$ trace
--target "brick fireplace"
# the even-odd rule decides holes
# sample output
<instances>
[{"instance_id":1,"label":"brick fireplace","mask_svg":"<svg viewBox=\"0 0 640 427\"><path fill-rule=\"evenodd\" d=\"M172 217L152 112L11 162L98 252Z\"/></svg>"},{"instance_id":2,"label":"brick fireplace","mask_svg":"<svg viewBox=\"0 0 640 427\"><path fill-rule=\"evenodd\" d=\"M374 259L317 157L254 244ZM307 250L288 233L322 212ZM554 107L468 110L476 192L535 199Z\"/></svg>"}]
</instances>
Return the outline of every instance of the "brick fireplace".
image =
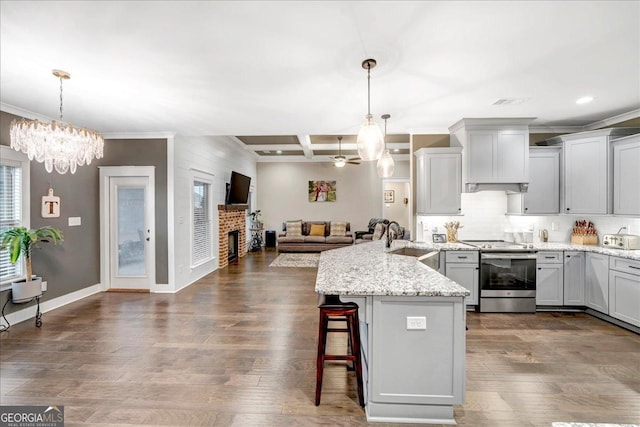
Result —
<instances>
[{"instance_id":1,"label":"brick fireplace","mask_svg":"<svg viewBox=\"0 0 640 427\"><path fill-rule=\"evenodd\" d=\"M238 230L238 247L239 257L244 257L246 254L246 213L247 205L218 205L219 223L218 235L219 237L219 268L223 268L228 265L229 239L229 232Z\"/></svg>"}]
</instances>

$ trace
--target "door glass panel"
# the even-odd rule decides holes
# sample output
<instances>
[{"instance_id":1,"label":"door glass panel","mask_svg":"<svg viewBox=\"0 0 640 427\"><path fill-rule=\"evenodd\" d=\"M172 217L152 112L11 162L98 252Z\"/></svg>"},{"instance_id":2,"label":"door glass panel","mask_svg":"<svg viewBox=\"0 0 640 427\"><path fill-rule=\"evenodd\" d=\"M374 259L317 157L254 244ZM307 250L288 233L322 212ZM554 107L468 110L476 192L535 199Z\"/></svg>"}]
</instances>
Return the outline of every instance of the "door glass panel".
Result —
<instances>
[{"instance_id":1,"label":"door glass panel","mask_svg":"<svg viewBox=\"0 0 640 427\"><path fill-rule=\"evenodd\" d=\"M117 187L117 202L118 210L117 214L118 234L118 264L117 275L135 276L146 274L145 255L145 191L144 187Z\"/></svg>"}]
</instances>

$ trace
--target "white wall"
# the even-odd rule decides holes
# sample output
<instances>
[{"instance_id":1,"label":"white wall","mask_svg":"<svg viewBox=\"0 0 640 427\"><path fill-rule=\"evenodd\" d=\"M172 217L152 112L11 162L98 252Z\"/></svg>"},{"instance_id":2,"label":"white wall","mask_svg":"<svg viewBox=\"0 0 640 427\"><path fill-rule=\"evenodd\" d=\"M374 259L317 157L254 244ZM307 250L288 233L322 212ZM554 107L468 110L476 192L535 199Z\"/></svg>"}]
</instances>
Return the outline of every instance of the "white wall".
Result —
<instances>
[{"instance_id":1,"label":"white wall","mask_svg":"<svg viewBox=\"0 0 640 427\"><path fill-rule=\"evenodd\" d=\"M174 246L175 268L175 290L179 289L193 282L218 268L218 222L217 205L224 204L226 185L229 181L232 170L239 172L252 178L251 185L255 190L257 178L255 157L228 138L223 136L198 137L176 136L174 146L174 177L173 181L175 242ZM194 171L213 175L212 185L213 195L213 231L212 235L214 259L191 269L191 230L190 226L191 206L191 176Z\"/></svg>"},{"instance_id":2,"label":"white wall","mask_svg":"<svg viewBox=\"0 0 640 427\"><path fill-rule=\"evenodd\" d=\"M390 190L394 190L394 203L384 203L383 217L397 222L408 230L410 225L410 216L409 203L405 204L404 201L405 198L409 199L411 195L409 182L404 182L384 181L384 191Z\"/></svg>"},{"instance_id":3,"label":"white wall","mask_svg":"<svg viewBox=\"0 0 640 427\"><path fill-rule=\"evenodd\" d=\"M548 229L550 242L569 242L574 222L583 219L594 223L601 243L603 234L616 233L621 226L628 226L632 231L622 231L629 234L640 234L640 218L635 217L584 215L556 215L534 216L506 215L507 207L507 197L505 193L500 191L484 191L476 193L462 193L462 215L444 216L417 216L417 233L416 240L423 241L432 241L433 229L437 229L436 233L445 234L443 223L450 221L460 221L464 228L459 229L458 236L459 240L477 240L481 239L538 242L538 230L543 229Z\"/></svg>"},{"instance_id":4,"label":"white wall","mask_svg":"<svg viewBox=\"0 0 640 427\"><path fill-rule=\"evenodd\" d=\"M256 208L262 211L262 218L266 228L280 232L282 222L295 219L312 220L344 220L351 223L351 230L366 230L370 217L382 217L382 179L378 177L375 162L363 162L359 165L348 165L343 168L335 168L329 163L272 163L262 162L257 165L258 184L257 189L258 196ZM307 192L309 180L336 180L337 198L336 202L309 202ZM409 177L409 161L396 161L394 177Z\"/></svg>"}]
</instances>

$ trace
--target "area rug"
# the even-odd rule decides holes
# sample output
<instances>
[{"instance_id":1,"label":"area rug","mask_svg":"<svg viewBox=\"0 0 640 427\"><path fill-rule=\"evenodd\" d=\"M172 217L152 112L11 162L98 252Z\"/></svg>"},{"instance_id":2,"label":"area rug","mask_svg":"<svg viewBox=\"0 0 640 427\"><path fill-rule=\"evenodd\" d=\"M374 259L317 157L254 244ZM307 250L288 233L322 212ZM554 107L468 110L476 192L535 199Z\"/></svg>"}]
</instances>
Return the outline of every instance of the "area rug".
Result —
<instances>
[{"instance_id":1,"label":"area rug","mask_svg":"<svg viewBox=\"0 0 640 427\"><path fill-rule=\"evenodd\" d=\"M317 267L320 255L319 253L283 253L278 256L268 267L309 267L313 268Z\"/></svg>"}]
</instances>

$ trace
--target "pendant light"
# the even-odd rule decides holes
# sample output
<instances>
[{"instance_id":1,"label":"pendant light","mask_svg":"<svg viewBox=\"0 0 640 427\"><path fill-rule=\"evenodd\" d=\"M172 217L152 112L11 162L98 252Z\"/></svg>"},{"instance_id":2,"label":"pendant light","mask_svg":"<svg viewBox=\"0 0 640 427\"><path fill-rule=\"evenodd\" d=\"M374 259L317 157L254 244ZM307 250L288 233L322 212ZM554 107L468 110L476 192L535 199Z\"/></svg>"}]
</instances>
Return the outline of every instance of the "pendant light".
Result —
<instances>
[{"instance_id":1,"label":"pendant light","mask_svg":"<svg viewBox=\"0 0 640 427\"><path fill-rule=\"evenodd\" d=\"M46 171L50 173L55 169L59 174L64 174L68 171L75 174L77 166L88 165L94 158L99 159L103 157L104 138L95 131L75 126L63 121L63 80L70 80L70 73L53 69L52 74L60 80L60 122L43 123L37 120L22 119L13 121L10 130L11 147L18 151L26 153L29 159L44 163Z\"/></svg>"},{"instance_id":2,"label":"pendant light","mask_svg":"<svg viewBox=\"0 0 640 427\"><path fill-rule=\"evenodd\" d=\"M377 163L377 170L378 176L384 178L388 178L392 176L394 172L394 160L390 154L389 150L386 146L387 126L387 121L390 117L390 114L385 114L380 117L384 120L385 124L384 129L384 150Z\"/></svg>"},{"instance_id":3,"label":"pendant light","mask_svg":"<svg viewBox=\"0 0 640 427\"><path fill-rule=\"evenodd\" d=\"M368 113L365 117L365 120L360 129L357 136L357 148L360 158L364 161L371 161L379 158L384 148L384 140L380 129L373 119L370 109L370 70L377 65L376 59L367 59L362 62L362 68L367 69L368 81Z\"/></svg>"}]
</instances>

